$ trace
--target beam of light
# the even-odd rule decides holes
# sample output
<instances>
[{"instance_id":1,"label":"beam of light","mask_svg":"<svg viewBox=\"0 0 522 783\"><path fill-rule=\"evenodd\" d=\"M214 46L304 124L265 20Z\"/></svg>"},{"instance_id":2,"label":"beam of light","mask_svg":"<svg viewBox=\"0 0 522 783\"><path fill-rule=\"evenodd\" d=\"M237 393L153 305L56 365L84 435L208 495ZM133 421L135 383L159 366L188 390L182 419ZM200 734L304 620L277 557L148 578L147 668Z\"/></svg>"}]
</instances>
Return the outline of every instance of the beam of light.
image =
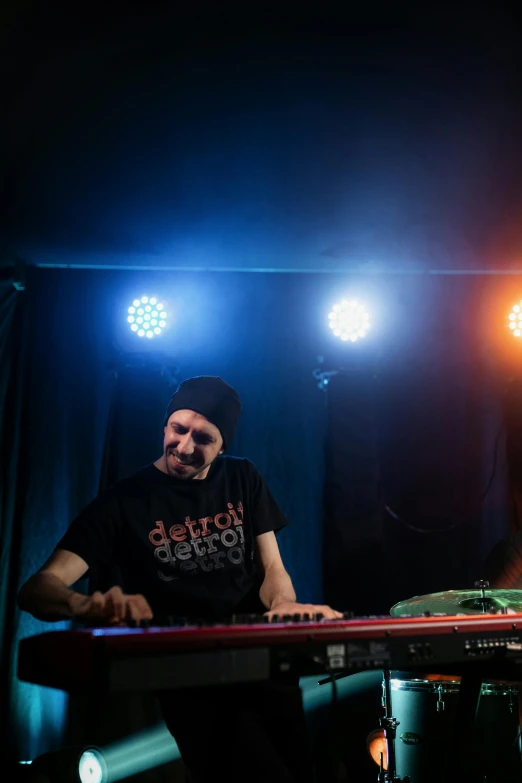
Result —
<instances>
[{"instance_id":1,"label":"beam of light","mask_svg":"<svg viewBox=\"0 0 522 783\"><path fill-rule=\"evenodd\" d=\"M159 336L167 326L168 318L169 317L163 302L159 301L157 297L150 297L145 295L140 298L134 299L132 303L127 309L127 314L126 319L131 329L138 337L152 339Z\"/></svg>"},{"instance_id":2,"label":"beam of light","mask_svg":"<svg viewBox=\"0 0 522 783\"><path fill-rule=\"evenodd\" d=\"M522 298L518 303L514 305L511 312L508 317L508 324L511 331L514 337L521 339L522 337Z\"/></svg>"},{"instance_id":3,"label":"beam of light","mask_svg":"<svg viewBox=\"0 0 522 783\"><path fill-rule=\"evenodd\" d=\"M363 304L354 299L343 299L342 301L334 305L328 316L329 326L335 336L344 341L355 342L365 336L370 326L369 316Z\"/></svg>"},{"instance_id":4,"label":"beam of light","mask_svg":"<svg viewBox=\"0 0 522 783\"><path fill-rule=\"evenodd\" d=\"M20 762L29 765L47 781L63 780L72 783L112 783L181 758L178 746L166 727L165 722L161 722L157 725L112 743L102 748L93 746L69 747L43 754L31 761Z\"/></svg>"},{"instance_id":5,"label":"beam of light","mask_svg":"<svg viewBox=\"0 0 522 783\"><path fill-rule=\"evenodd\" d=\"M111 783L181 758L180 752L176 742L163 722L155 726L132 735L102 748L103 757L107 768L108 780Z\"/></svg>"}]
</instances>

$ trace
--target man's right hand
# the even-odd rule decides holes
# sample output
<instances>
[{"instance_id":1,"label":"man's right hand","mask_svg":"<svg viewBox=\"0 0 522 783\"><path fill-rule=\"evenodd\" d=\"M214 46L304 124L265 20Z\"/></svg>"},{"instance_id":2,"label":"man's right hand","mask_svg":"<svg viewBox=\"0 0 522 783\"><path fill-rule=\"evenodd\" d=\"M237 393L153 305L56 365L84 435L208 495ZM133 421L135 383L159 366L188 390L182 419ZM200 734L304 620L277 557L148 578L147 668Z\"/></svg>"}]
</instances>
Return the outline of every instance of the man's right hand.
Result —
<instances>
[{"instance_id":1,"label":"man's right hand","mask_svg":"<svg viewBox=\"0 0 522 783\"><path fill-rule=\"evenodd\" d=\"M73 593L70 600L71 613L74 618L90 624L109 625L123 624L130 621L136 622L147 621L153 619L153 613L145 597L141 594L133 595L125 594L119 586L115 586L104 593L97 591L89 596Z\"/></svg>"}]
</instances>

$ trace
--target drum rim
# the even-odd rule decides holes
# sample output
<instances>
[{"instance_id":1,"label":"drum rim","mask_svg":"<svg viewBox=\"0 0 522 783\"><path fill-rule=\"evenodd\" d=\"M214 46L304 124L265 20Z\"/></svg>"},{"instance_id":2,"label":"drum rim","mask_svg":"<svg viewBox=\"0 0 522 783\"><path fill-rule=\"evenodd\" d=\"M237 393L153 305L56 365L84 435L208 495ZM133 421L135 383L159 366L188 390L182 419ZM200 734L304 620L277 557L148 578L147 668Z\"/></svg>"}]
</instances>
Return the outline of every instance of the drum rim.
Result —
<instances>
[{"instance_id":1,"label":"drum rim","mask_svg":"<svg viewBox=\"0 0 522 783\"><path fill-rule=\"evenodd\" d=\"M391 690L395 691L450 694L451 693L460 693L461 680L428 680L420 678L392 678L390 681ZM481 696L486 695L509 695L518 696L519 690L518 686L501 683L497 683L483 682L481 688Z\"/></svg>"}]
</instances>

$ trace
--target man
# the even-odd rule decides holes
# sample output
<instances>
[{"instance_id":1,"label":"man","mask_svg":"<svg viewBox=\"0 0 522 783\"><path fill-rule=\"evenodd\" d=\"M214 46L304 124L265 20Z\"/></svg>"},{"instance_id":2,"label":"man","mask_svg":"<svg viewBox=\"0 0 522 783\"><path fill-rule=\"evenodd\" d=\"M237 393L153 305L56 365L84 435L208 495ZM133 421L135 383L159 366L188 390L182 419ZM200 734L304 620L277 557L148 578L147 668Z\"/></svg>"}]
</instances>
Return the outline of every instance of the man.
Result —
<instances>
[{"instance_id":1,"label":"man","mask_svg":"<svg viewBox=\"0 0 522 783\"><path fill-rule=\"evenodd\" d=\"M42 620L70 618L94 624L154 621L159 624L174 616L219 620L236 613L264 611L268 616L322 613L326 619L343 616L329 607L297 603L293 586L281 559L275 535L287 522L259 473L249 460L222 456L232 439L242 409L236 390L219 378L204 376L183 381L170 401L165 417L163 455L155 462L98 496L73 522L44 566L20 589L19 606ZM305 781L311 779L311 766L304 747L304 716L297 686L284 681L260 687L202 688L160 695L166 723L176 740L194 780ZM69 588L88 571L97 589L85 596Z\"/></svg>"}]
</instances>

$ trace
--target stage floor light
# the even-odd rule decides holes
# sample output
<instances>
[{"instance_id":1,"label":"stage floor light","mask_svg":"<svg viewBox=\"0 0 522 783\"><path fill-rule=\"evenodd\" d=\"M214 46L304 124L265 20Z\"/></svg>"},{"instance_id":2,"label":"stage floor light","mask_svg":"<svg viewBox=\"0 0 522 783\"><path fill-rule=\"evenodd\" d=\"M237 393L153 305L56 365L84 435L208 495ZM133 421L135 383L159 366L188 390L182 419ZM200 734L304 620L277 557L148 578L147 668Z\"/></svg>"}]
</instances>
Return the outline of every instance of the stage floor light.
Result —
<instances>
[{"instance_id":1,"label":"stage floor light","mask_svg":"<svg viewBox=\"0 0 522 783\"><path fill-rule=\"evenodd\" d=\"M100 749L92 746L84 747L69 747L43 754L32 761L29 769L34 780L45 781L51 783L108 783L109 778L104 756Z\"/></svg>"},{"instance_id":2,"label":"stage floor light","mask_svg":"<svg viewBox=\"0 0 522 783\"><path fill-rule=\"evenodd\" d=\"M78 772L81 783L107 783L108 778L107 773L107 766L102 753L96 748L90 748L83 751L79 759Z\"/></svg>"},{"instance_id":3,"label":"stage floor light","mask_svg":"<svg viewBox=\"0 0 522 783\"><path fill-rule=\"evenodd\" d=\"M343 299L342 301L334 305L328 316L328 324L334 335L343 341L355 342L360 339L364 338L370 326L369 315L364 305L359 302L355 299Z\"/></svg>"},{"instance_id":4,"label":"stage floor light","mask_svg":"<svg viewBox=\"0 0 522 783\"><path fill-rule=\"evenodd\" d=\"M35 776L39 774L42 782L49 783L113 783L170 762L179 760L181 755L177 744L163 722L101 748L93 746L70 747L48 753L34 759L30 766Z\"/></svg>"},{"instance_id":5,"label":"stage floor light","mask_svg":"<svg viewBox=\"0 0 522 783\"><path fill-rule=\"evenodd\" d=\"M511 312L508 317L509 323L509 327L514 337L521 339L522 335L522 298L518 304L514 305Z\"/></svg>"},{"instance_id":6,"label":"stage floor light","mask_svg":"<svg viewBox=\"0 0 522 783\"><path fill-rule=\"evenodd\" d=\"M140 298L134 299L132 303L127 309L127 321L131 329L138 337L143 338L152 339L160 335L167 326L169 316L163 302L159 301L155 296L150 297L145 295Z\"/></svg>"}]
</instances>

